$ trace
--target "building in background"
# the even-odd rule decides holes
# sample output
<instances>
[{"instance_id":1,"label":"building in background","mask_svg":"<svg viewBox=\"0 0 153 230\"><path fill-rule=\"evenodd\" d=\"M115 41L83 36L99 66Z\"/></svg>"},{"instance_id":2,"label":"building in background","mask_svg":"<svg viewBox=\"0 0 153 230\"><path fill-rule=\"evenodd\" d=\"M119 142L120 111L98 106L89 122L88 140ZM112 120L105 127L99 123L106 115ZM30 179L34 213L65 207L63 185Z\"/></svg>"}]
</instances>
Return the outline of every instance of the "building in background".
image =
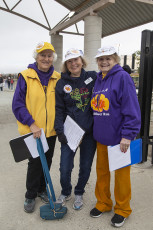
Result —
<instances>
[{"instance_id":1,"label":"building in background","mask_svg":"<svg viewBox=\"0 0 153 230\"><path fill-rule=\"evenodd\" d=\"M132 72L140 72L138 71L140 63L136 57L135 54L131 54L133 55L121 55L120 58L120 64L121 66L128 65L129 65L132 70Z\"/></svg>"},{"instance_id":2,"label":"building in background","mask_svg":"<svg viewBox=\"0 0 153 230\"><path fill-rule=\"evenodd\" d=\"M134 81L136 88L137 90L139 87L139 75L140 59L140 54L139 56L138 52L135 53L131 55L121 55L120 58L120 64L121 66L128 65L129 65L132 71L132 73L130 74Z\"/></svg>"}]
</instances>

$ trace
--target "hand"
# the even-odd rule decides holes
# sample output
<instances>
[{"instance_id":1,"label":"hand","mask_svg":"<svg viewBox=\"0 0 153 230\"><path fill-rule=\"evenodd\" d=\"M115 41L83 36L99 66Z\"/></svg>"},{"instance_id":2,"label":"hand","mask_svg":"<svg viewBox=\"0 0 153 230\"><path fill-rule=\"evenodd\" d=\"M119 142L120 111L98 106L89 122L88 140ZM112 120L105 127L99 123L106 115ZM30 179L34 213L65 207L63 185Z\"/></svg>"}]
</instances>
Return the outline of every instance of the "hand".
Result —
<instances>
[{"instance_id":1,"label":"hand","mask_svg":"<svg viewBox=\"0 0 153 230\"><path fill-rule=\"evenodd\" d=\"M121 151L122 152L126 153L130 145L131 142L132 141L124 138L122 138L120 143L120 147Z\"/></svg>"},{"instance_id":2,"label":"hand","mask_svg":"<svg viewBox=\"0 0 153 230\"><path fill-rule=\"evenodd\" d=\"M60 133L62 134L58 134L58 138L59 142L61 142L63 144L67 144L67 139L64 133Z\"/></svg>"},{"instance_id":3,"label":"hand","mask_svg":"<svg viewBox=\"0 0 153 230\"><path fill-rule=\"evenodd\" d=\"M41 130L34 122L32 125L31 123L30 129L33 134L33 137L36 138L40 138L41 134Z\"/></svg>"}]
</instances>

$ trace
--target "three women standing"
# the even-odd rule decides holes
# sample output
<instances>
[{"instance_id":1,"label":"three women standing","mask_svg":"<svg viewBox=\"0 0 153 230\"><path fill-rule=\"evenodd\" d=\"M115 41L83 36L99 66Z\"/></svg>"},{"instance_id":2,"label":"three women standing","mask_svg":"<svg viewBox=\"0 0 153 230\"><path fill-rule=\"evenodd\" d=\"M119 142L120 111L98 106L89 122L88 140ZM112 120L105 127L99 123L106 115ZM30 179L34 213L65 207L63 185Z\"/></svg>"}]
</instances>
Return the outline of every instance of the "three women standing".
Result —
<instances>
[{"instance_id":1,"label":"three women standing","mask_svg":"<svg viewBox=\"0 0 153 230\"><path fill-rule=\"evenodd\" d=\"M56 132L61 145L60 179L62 190L57 202L63 204L71 198L72 187L71 182L71 175L74 164L74 158L76 153L71 150L67 144L67 140L64 134L64 122L68 114L79 125L86 131L80 146L80 167L77 185L74 190L75 196L73 207L76 210L80 210L83 205L83 194L90 175L93 160L96 148L96 139L97 143L97 180L95 192L97 200L96 206L91 210L90 215L93 217L99 217L104 212L111 211L113 204L111 199L110 186L110 174L109 170L107 146L112 145L120 144L120 148L124 155L130 146L130 142L136 137L140 129L140 110L137 98L134 84L129 74L124 71L119 65L119 57L113 47L99 48L96 58L100 70L96 81L96 72L92 71L85 71L86 62L81 51L77 49L71 49L67 51L63 65L63 70L61 76L54 70L53 61L55 58L55 52L54 47L50 44L45 42L38 45L35 50L34 55L36 62L28 66L28 69L20 73L12 105L13 111L18 121L18 127L21 135L32 132L35 138L39 138L41 134L41 128L43 128L49 145L49 149L46 155L49 168L50 168L52 160L56 137ZM116 204L114 208L115 214L111 221L112 225L116 227L122 226L125 220L132 212L130 205L131 194L130 171L130 166L115 170L115 196ZM30 157L28 165L27 178L26 184L27 190L25 198L24 208L26 212L33 212L35 205L35 199L38 194L44 202L48 202L43 173L40 160L39 158L34 159ZM55 86L56 88L56 118L55 115ZM54 118L55 120L55 131L54 128ZM93 123L93 115L94 117L94 126ZM91 106L93 110L92 114Z\"/></svg>"}]
</instances>

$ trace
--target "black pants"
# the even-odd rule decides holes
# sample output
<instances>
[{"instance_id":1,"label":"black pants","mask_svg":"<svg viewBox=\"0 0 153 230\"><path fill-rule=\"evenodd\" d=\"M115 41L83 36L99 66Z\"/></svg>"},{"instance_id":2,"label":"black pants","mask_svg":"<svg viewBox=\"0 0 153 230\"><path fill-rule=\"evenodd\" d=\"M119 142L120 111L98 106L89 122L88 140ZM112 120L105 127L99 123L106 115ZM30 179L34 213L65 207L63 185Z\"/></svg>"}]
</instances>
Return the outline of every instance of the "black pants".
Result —
<instances>
[{"instance_id":1,"label":"black pants","mask_svg":"<svg viewBox=\"0 0 153 230\"><path fill-rule=\"evenodd\" d=\"M38 158L29 158L27 173L26 184L27 191L26 192L25 197L31 199L36 198L38 192L42 192L46 190L46 185L45 181L42 167L40 157L36 157ZM45 153L48 165L49 171L51 166L53 156L56 139L56 136L52 136L52 137L47 138L47 141L49 146L49 150Z\"/></svg>"}]
</instances>

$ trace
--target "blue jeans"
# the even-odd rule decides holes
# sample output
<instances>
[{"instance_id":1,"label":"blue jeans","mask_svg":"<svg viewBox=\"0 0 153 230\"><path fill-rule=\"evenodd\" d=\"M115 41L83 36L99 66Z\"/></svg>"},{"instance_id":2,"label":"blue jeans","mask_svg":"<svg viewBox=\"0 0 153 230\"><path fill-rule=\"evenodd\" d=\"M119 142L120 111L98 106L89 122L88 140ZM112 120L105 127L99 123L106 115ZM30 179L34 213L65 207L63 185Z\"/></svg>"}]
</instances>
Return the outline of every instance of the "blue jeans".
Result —
<instances>
[{"instance_id":1,"label":"blue jeans","mask_svg":"<svg viewBox=\"0 0 153 230\"><path fill-rule=\"evenodd\" d=\"M78 182L76 186L74 191L75 195L82 195L85 191L84 189L86 185L90 175L91 169L92 164L96 148L96 142L93 138L93 134L91 133L85 135L79 147L80 149L80 167L78 179ZM71 173L74 166L74 159L75 153L71 150L67 144L61 144L61 152L60 171L60 181L62 189L61 193L66 196L70 195L72 190L71 179Z\"/></svg>"}]
</instances>

